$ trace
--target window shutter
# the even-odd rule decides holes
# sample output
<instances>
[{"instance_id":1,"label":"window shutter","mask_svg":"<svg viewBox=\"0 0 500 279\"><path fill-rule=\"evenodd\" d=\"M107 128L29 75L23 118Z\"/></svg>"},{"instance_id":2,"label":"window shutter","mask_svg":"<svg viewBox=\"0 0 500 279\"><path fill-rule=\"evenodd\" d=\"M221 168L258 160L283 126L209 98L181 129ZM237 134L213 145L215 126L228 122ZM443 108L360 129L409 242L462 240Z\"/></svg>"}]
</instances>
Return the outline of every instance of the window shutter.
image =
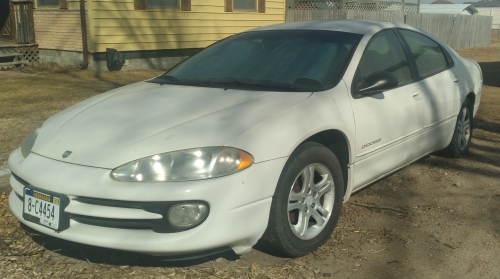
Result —
<instances>
[{"instance_id":1,"label":"window shutter","mask_svg":"<svg viewBox=\"0 0 500 279\"><path fill-rule=\"evenodd\" d=\"M191 11L191 0L181 0L181 10L184 11Z\"/></svg>"},{"instance_id":2,"label":"window shutter","mask_svg":"<svg viewBox=\"0 0 500 279\"><path fill-rule=\"evenodd\" d=\"M68 9L68 1L66 0L59 0L59 8L62 9Z\"/></svg>"},{"instance_id":3,"label":"window shutter","mask_svg":"<svg viewBox=\"0 0 500 279\"><path fill-rule=\"evenodd\" d=\"M225 12L233 12L233 0L225 0Z\"/></svg>"},{"instance_id":4,"label":"window shutter","mask_svg":"<svg viewBox=\"0 0 500 279\"><path fill-rule=\"evenodd\" d=\"M258 0L258 13L265 13L265 2L267 1L263 0Z\"/></svg>"},{"instance_id":5,"label":"window shutter","mask_svg":"<svg viewBox=\"0 0 500 279\"><path fill-rule=\"evenodd\" d=\"M134 0L134 9L137 10L146 10L146 4L145 0Z\"/></svg>"}]
</instances>

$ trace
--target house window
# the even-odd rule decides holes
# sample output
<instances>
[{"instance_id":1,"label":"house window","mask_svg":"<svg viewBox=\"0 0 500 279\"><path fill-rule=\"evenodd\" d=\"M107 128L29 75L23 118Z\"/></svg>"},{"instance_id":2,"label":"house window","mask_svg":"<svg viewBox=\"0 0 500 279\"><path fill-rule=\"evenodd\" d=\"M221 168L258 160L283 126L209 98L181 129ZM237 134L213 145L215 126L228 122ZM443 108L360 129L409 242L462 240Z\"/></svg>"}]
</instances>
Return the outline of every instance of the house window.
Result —
<instances>
[{"instance_id":1,"label":"house window","mask_svg":"<svg viewBox=\"0 0 500 279\"><path fill-rule=\"evenodd\" d=\"M46 7L50 6L54 7L55 6L59 7L59 0L38 0L37 5L38 3L38 7Z\"/></svg>"},{"instance_id":2,"label":"house window","mask_svg":"<svg viewBox=\"0 0 500 279\"><path fill-rule=\"evenodd\" d=\"M134 9L137 10L142 10L160 8L172 8L179 9L183 11L191 11L191 0L134 0Z\"/></svg>"},{"instance_id":3,"label":"house window","mask_svg":"<svg viewBox=\"0 0 500 279\"><path fill-rule=\"evenodd\" d=\"M68 9L68 0L37 0L36 4L37 4L36 8L51 8Z\"/></svg>"},{"instance_id":4,"label":"house window","mask_svg":"<svg viewBox=\"0 0 500 279\"><path fill-rule=\"evenodd\" d=\"M179 1L177 0L146 0L146 8L179 8Z\"/></svg>"},{"instance_id":5,"label":"house window","mask_svg":"<svg viewBox=\"0 0 500 279\"><path fill-rule=\"evenodd\" d=\"M233 0L233 4L234 10L257 11L256 10L256 0Z\"/></svg>"},{"instance_id":6,"label":"house window","mask_svg":"<svg viewBox=\"0 0 500 279\"><path fill-rule=\"evenodd\" d=\"M225 0L225 12L242 11L256 11L260 13L265 13L265 0Z\"/></svg>"}]
</instances>

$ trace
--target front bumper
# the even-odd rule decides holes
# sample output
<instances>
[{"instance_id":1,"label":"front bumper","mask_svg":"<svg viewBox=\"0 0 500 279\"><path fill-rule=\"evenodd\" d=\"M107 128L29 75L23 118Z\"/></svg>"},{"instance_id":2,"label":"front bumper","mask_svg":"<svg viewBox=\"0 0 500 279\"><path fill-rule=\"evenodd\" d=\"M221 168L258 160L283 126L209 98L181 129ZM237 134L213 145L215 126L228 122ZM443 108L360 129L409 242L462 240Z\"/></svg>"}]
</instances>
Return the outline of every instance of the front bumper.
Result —
<instances>
[{"instance_id":1,"label":"front bumper","mask_svg":"<svg viewBox=\"0 0 500 279\"><path fill-rule=\"evenodd\" d=\"M249 251L262 235L267 226L271 202L278 179L287 158L283 158L256 164L245 170L235 174L214 179L185 182L147 183L130 183L114 181L108 177L111 170L70 164L51 159L32 153L26 159L22 157L18 148L9 158L9 166L13 174L9 180L13 189L9 198L9 205L14 215L24 224L40 232L59 238L80 243L109 248L159 255L174 255L195 253L230 246L238 255ZM210 212L206 220L197 227L181 232L156 232L150 229L136 229L111 227L85 223L77 218L71 218L69 228L59 232L25 220L22 218L24 186L22 180L28 185L68 196L70 202L64 211L72 216L82 216L118 220L152 220L161 219L162 215L146 211L140 208L112 206L104 204L92 204L81 202L82 198L111 200L134 203L149 202L168 202L198 200L205 201L210 206Z\"/></svg>"}]
</instances>

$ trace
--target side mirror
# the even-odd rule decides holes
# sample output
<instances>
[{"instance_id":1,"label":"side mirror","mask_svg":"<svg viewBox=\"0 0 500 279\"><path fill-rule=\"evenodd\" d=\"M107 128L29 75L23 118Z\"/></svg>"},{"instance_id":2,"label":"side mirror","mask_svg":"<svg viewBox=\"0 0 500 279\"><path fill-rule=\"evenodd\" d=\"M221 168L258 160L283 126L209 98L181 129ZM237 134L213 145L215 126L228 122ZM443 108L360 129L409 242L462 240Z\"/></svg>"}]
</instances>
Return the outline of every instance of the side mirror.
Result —
<instances>
[{"instance_id":1,"label":"side mirror","mask_svg":"<svg viewBox=\"0 0 500 279\"><path fill-rule=\"evenodd\" d=\"M365 79L365 82L361 84L358 90L358 94L362 96L369 95L375 93L392 89L397 87L399 82L397 76L392 73L385 71L380 71L373 73Z\"/></svg>"}]
</instances>

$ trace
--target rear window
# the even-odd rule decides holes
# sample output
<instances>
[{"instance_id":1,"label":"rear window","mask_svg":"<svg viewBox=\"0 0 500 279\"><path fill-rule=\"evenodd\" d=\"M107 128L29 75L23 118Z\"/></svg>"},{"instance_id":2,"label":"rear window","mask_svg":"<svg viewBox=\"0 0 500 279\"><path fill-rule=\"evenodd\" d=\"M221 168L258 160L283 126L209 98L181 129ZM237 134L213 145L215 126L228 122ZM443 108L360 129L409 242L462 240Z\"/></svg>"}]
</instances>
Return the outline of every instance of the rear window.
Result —
<instances>
[{"instance_id":1,"label":"rear window","mask_svg":"<svg viewBox=\"0 0 500 279\"><path fill-rule=\"evenodd\" d=\"M402 35L409 46L416 64L419 75L422 78L428 77L448 69L448 64L447 59L442 49L439 44L427 37L419 34L415 32L404 30L399 30Z\"/></svg>"},{"instance_id":2,"label":"rear window","mask_svg":"<svg viewBox=\"0 0 500 279\"><path fill-rule=\"evenodd\" d=\"M153 81L166 83L216 87L243 87L260 90L321 91L335 86L339 81L355 45L361 35L342 32L307 30L273 30L271 31L258 31L239 34L211 46L188 59Z\"/></svg>"}]
</instances>

